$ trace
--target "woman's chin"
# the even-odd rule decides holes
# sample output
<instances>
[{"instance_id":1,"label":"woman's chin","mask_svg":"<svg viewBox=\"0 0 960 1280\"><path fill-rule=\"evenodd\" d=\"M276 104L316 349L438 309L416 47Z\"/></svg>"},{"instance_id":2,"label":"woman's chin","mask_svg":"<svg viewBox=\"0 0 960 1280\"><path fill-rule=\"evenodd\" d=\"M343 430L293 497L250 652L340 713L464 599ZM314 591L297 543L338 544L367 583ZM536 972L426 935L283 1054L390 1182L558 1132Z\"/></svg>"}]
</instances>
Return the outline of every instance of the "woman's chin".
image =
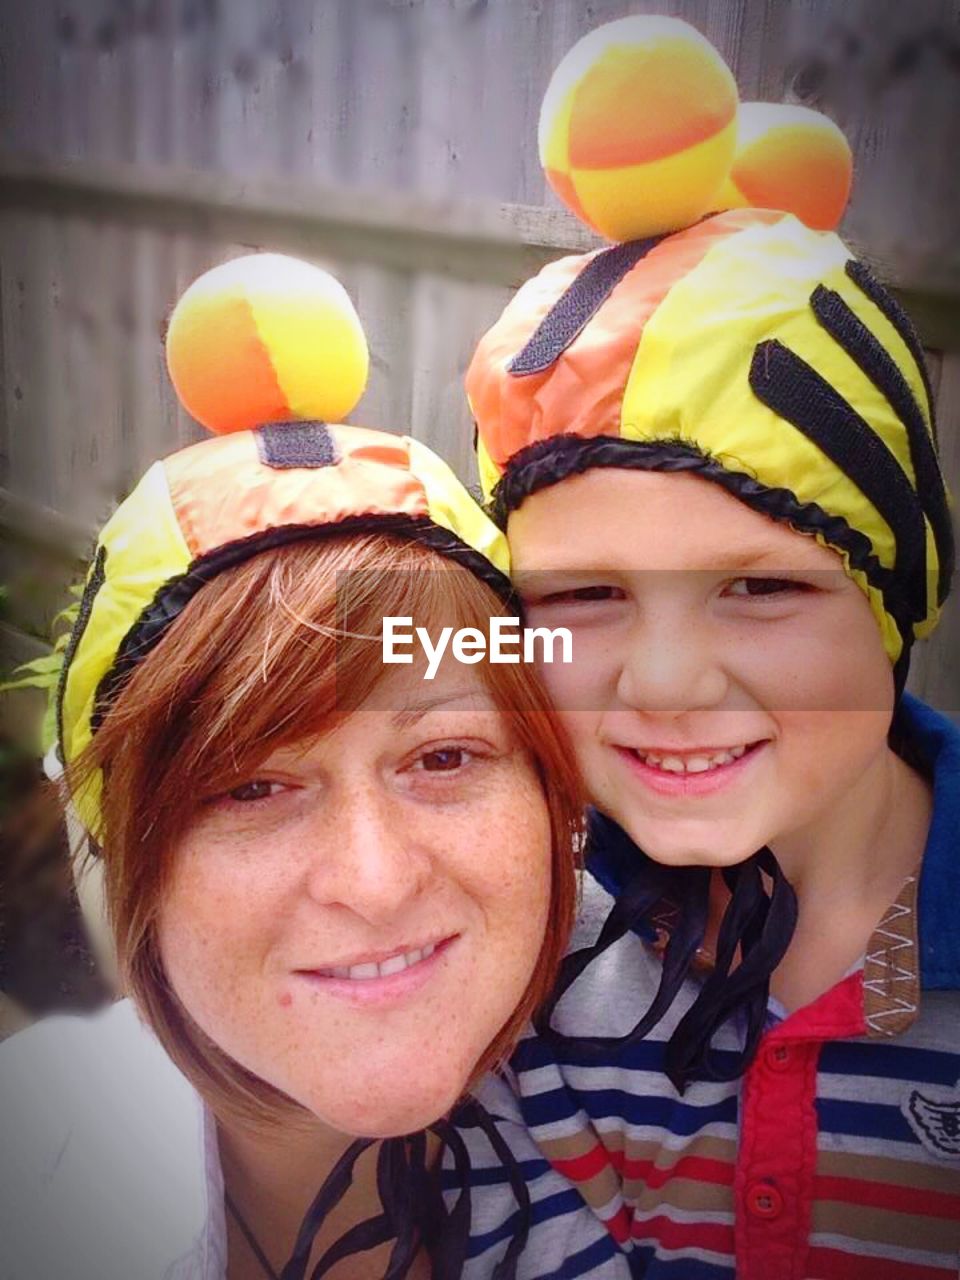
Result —
<instances>
[{"instance_id":1,"label":"woman's chin","mask_svg":"<svg viewBox=\"0 0 960 1280\"><path fill-rule=\"evenodd\" d=\"M458 1073L456 1078L422 1080L411 1076L408 1088L398 1088L397 1079L355 1080L334 1095L325 1088L322 1095L310 1090L297 1099L326 1125L340 1132L358 1137L385 1138L413 1133L425 1128L447 1114L466 1090L467 1077Z\"/></svg>"}]
</instances>

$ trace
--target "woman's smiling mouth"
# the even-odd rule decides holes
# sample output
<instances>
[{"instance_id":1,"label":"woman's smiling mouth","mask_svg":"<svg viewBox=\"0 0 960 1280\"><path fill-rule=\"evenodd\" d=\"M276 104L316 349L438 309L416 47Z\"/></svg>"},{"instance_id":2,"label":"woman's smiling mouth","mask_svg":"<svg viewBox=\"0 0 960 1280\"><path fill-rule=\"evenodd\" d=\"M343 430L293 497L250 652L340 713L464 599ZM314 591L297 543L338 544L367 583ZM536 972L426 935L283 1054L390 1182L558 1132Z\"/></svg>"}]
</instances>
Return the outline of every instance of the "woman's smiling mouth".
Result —
<instances>
[{"instance_id":1,"label":"woman's smiling mouth","mask_svg":"<svg viewBox=\"0 0 960 1280\"><path fill-rule=\"evenodd\" d=\"M459 938L460 934L453 934L436 941L413 947L398 948L391 951L362 957L351 963L295 971L296 976L305 979L313 988L358 1004L381 1004L402 998L420 989L436 970L444 954Z\"/></svg>"}]
</instances>

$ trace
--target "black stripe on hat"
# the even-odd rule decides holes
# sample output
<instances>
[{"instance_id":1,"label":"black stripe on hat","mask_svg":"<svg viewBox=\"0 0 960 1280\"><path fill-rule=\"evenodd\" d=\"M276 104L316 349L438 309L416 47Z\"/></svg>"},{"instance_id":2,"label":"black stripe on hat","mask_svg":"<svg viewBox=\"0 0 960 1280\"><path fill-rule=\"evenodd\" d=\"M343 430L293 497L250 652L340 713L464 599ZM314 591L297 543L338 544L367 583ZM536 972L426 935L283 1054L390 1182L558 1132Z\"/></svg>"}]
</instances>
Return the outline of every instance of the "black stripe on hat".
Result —
<instances>
[{"instance_id":1,"label":"black stripe on hat","mask_svg":"<svg viewBox=\"0 0 960 1280\"><path fill-rule=\"evenodd\" d=\"M884 287L864 263L851 259L845 263L845 273L868 299L874 303L896 330L910 352L917 366L923 382L927 398L934 437L936 441L936 428L934 418L934 400L922 346L917 333L909 317L897 301Z\"/></svg>"},{"instance_id":2,"label":"black stripe on hat","mask_svg":"<svg viewBox=\"0 0 960 1280\"><path fill-rule=\"evenodd\" d=\"M953 572L953 536L943 480L936 454L921 408L908 383L892 358L875 336L837 292L818 285L809 299L817 320L887 400L900 419L907 434L919 500L932 528L937 549L940 570L937 601L942 604L948 592Z\"/></svg>"},{"instance_id":3,"label":"black stripe on hat","mask_svg":"<svg viewBox=\"0 0 960 1280\"><path fill-rule=\"evenodd\" d=\"M756 345L749 375L749 383L757 398L808 438L860 489L893 531L896 548L896 574L906 598L911 620L919 621L926 617L925 526L918 498L898 462L869 425L819 373L775 338Z\"/></svg>"},{"instance_id":4,"label":"black stripe on hat","mask_svg":"<svg viewBox=\"0 0 960 1280\"><path fill-rule=\"evenodd\" d=\"M83 592L78 613L65 649L55 697L55 710L57 729L57 751L61 764L65 763L64 752L65 748L64 739L63 706L69 669L88 625L96 597L105 580L107 548L101 544L97 549L92 568Z\"/></svg>"},{"instance_id":5,"label":"black stripe on hat","mask_svg":"<svg viewBox=\"0 0 960 1280\"><path fill-rule=\"evenodd\" d=\"M544 318L526 344L507 366L508 373L518 375L540 373L549 368L570 345L608 298L615 287L634 266L665 237L656 237L619 244L597 253L571 283Z\"/></svg>"}]
</instances>

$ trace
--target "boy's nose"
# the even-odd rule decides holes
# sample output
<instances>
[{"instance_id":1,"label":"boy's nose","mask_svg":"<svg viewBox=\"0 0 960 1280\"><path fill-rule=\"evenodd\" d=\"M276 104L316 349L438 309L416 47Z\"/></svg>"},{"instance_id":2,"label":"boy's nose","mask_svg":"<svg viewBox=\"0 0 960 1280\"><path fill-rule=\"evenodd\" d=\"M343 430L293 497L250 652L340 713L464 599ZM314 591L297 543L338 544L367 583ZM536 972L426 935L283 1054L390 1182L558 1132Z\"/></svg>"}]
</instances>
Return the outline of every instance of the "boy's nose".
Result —
<instances>
[{"instance_id":1,"label":"boy's nose","mask_svg":"<svg viewBox=\"0 0 960 1280\"><path fill-rule=\"evenodd\" d=\"M359 787L342 797L320 818L324 829L316 831L316 841L309 860L306 891L320 904L344 906L372 924L385 924L399 915L424 891L432 873L432 856L423 837L407 815L399 813L397 800L372 787Z\"/></svg>"},{"instance_id":2,"label":"boy's nose","mask_svg":"<svg viewBox=\"0 0 960 1280\"><path fill-rule=\"evenodd\" d=\"M622 703L634 710L671 715L718 705L725 697L728 687L727 675L708 635L690 620L665 614L648 616L638 622L625 649L616 687L617 696Z\"/></svg>"}]
</instances>

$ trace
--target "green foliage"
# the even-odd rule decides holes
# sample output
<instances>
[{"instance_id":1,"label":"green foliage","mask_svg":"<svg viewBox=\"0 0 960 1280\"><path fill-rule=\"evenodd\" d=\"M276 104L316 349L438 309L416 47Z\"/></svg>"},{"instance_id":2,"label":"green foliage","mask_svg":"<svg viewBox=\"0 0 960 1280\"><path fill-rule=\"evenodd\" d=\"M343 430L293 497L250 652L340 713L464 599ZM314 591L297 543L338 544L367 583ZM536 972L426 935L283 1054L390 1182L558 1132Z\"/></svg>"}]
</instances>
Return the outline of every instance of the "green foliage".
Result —
<instances>
[{"instance_id":1,"label":"green foliage","mask_svg":"<svg viewBox=\"0 0 960 1280\"><path fill-rule=\"evenodd\" d=\"M73 625L78 615L84 584L74 584L68 590L75 599L55 616L52 623L53 647L50 653L22 664L14 669L9 679L0 682L0 694L11 691L27 689L36 689L46 694L46 709L40 729L40 750L43 755L53 745L56 735L55 701L66 650Z\"/></svg>"}]
</instances>

